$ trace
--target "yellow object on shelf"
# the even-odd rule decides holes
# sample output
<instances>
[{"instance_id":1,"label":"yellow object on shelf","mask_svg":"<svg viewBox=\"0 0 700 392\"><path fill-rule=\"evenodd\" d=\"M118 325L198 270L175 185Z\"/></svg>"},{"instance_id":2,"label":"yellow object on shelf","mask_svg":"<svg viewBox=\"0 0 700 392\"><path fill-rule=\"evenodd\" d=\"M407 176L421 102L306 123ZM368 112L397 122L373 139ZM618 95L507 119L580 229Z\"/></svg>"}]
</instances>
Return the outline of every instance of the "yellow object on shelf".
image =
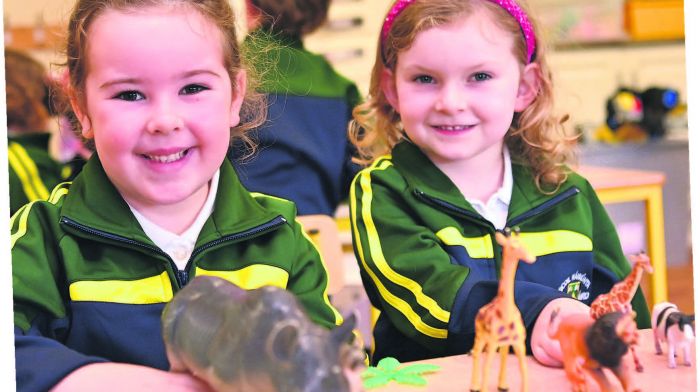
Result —
<instances>
[{"instance_id":1,"label":"yellow object on shelf","mask_svg":"<svg viewBox=\"0 0 700 392\"><path fill-rule=\"evenodd\" d=\"M684 38L684 0L627 0L625 7L625 28L631 39L640 40L677 39Z\"/></svg>"}]
</instances>

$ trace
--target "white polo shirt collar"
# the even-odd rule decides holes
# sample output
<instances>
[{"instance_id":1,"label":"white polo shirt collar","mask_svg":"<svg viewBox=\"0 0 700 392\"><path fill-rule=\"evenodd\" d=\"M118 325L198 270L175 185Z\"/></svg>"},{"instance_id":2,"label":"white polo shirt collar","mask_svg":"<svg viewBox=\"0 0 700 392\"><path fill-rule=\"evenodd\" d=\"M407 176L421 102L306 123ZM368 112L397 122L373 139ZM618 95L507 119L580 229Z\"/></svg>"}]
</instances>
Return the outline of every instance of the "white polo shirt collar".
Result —
<instances>
[{"instance_id":1,"label":"white polo shirt collar","mask_svg":"<svg viewBox=\"0 0 700 392\"><path fill-rule=\"evenodd\" d=\"M503 177L503 182L500 188L490 196L485 204L481 200L475 199L466 199L479 214L492 223L496 229L504 229L507 219L509 204L511 199L513 184L513 178L511 164L511 160L508 148L504 146L503 151L503 160L504 164Z\"/></svg>"},{"instance_id":2,"label":"white polo shirt collar","mask_svg":"<svg viewBox=\"0 0 700 392\"><path fill-rule=\"evenodd\" d=\"M218 188L219 178L219 170L217 170L211 180L208 194L204 204L196 218L187 230L180 235L171 232L162 228L147 218L129 205L131 210L147 236L161 249L170 256L177 266L179 270L184 270L191 255L202 227L212 212Z\"/></svg>"}]
</instances>

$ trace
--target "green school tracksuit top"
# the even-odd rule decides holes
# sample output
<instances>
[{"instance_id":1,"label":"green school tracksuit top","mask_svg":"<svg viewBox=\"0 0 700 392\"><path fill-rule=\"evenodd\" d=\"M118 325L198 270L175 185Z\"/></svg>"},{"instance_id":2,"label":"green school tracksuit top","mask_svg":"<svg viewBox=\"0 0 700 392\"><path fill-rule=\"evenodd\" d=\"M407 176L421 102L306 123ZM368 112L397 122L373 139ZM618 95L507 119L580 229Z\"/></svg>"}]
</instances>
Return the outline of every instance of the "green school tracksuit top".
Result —
<instances>
[{"instance_id":1,"label":"green school tracksuit top","mask_svg":"<svg viewBox=\"0 0 700 392\"><path fill-rule=\"evenodd\" d=\"M164 306L174 294L196 275L217 275L248 289L269 285L283 287L296 295L313 321L329 328L341 322L341 317L327 299L327 274L318 252L295 220L295 204L285 200L250 193L243 188L228 160L221 166L220 179L214 210L203 227L185 271L178 271L174 262L145 235L129 208L107 177L96 154L71 184L62 184L55 188L47 201L39 201L26 205L11 219L11 229L17 388L21 391L46 391L75 368L94 362L111 361L146 365L161 369L169 369L164 349L160 318Z\"/></svg>"},{"instance_id":2,"label":"green school tracksuit top","mask_svg":"<svg viewBox=\"0 0 700 392\"><path fill-rule=\"evenodd\" d=\"M496 295L501 261L501 248L495 240L495 227L478 214L451 181L412 143L405 141L395 146L390 156L380 158L356 176L350 194L353 242L364 286L372 303L381 313L374 330L375 350L372 362L377 363L382 357L393 356L402 362L468 352L473 344L475 314ZM553 299L566 296L574 297L589 305L597 295L609 291L612 285L628 274L631 268L623 253L614 227L590 184L579 175L573 173L554 195L545 195L537 191L529 168L513 163L512 170L514 183L506 226L521 228L521 238L538 259L532 264L520 263L517 270L514 297L528 332L528 341L537 316L545 305ZM639 327L650 327L649 312L640 289L632 301Z\"/></svg>"},{"instance_id":3,"label":"green school tracksuit top","mask_svg":"<svg viewBox=\"0 0 700 392\"><path fill-rule=\"evenodd\" d=\"M10 198L10 215L14 214L22 205L35 200L42 200L47 198L51 189L71 176L69 165L64 165L54 160L48 153L50 134L46 132L32 132L8 137L9 182Z\"/></svg>"}]
</instances>

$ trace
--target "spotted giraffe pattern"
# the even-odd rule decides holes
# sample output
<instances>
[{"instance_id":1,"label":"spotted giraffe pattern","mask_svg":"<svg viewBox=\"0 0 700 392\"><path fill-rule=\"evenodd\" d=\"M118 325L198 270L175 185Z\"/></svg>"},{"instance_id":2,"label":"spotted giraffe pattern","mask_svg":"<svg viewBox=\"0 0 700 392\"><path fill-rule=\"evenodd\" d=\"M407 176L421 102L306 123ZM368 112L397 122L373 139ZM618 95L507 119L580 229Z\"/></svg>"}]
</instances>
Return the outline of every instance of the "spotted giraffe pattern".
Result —
<instances>
[{"instance_id":1,"label":"spotted giraffe pattern","mask_svg":"<svg viewBox=\"0 0 700 392\"><path fill-rule=\"evenodd\" d=\"M503 247L503 253L498 292L495 298L480 309L475 319L475 327L476 335L472 351L473 365L471 391L485 390L488 383L490 364L494 354L498 348L501 359L501 363L498 382L498 390L503 391L508 389L506 379L506 359L511 346L519 360L522 391L527 391L527 371L525 361L525 343L526 333L520 313L515 305L514 298L514 280L518 262L522 260L530 264L536 260L520 241L517 231L512 234L506 229L506 235L496 232L496 241ZM481 355L485 349L486 358L483 364L483 374L480 379L479 367Z\"/></svg>"},{"instance_id":2,"label":"spotted giraffe pattern","mask_svg":"<svg viewBox=\"0 0 700 392\"><path fill-rule=\"evenodd\" d=\"M623 280L614 285L610 291L597 297L592 303L590 309L590 314L594 319L598 319L605 314L617 311L624 313L628 313L632 312L631 301L638 287L644 272L650 273L653 272L649 257L643 252L632 257L633 267L629 275ZM636 353L634 346L630 345L630 349L633 356L636 372L643 372L643 367Z\"/></svg>"}]
</instances>

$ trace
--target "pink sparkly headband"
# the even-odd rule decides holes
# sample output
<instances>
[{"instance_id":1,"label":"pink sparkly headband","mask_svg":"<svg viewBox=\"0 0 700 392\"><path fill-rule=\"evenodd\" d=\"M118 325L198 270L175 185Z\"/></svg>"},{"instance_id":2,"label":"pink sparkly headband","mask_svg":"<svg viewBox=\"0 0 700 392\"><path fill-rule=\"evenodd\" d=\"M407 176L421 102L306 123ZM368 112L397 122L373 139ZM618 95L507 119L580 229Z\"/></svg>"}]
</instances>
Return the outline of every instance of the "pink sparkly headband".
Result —
<instances>
[{"instance_id":1,"label":"pink sparkly headband","mask_svg":"<svg viewBox=\"0 0 700 392\"><path fill-rule=\"evenodd\" d=\"M535 37L533 28L526 14L514 0L486 0L497 4L504 9L517 20L520 25L526 42L527 50L527 60L529 64L533 59L535 48ZM381 46L385 44L387 37L395 19L405 8L414 2L414 0L397 0L392 7L386 17L381 30Z\"/></svg>"}]
</instances>

